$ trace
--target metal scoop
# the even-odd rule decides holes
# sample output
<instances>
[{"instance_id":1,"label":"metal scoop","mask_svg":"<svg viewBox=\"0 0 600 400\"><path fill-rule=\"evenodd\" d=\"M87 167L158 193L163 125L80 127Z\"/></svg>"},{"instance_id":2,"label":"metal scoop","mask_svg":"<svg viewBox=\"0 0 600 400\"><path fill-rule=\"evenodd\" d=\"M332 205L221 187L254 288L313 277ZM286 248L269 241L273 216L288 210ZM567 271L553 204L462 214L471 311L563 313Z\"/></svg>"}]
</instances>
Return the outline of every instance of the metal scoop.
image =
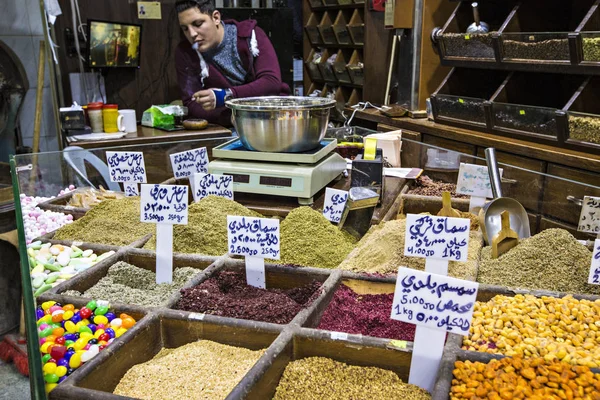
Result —
<instances>
[{"instance_id":1,"label":"metal scoop","mask_svg":"<svg viewBox=\"0 0 600 400\"><path fill-rule=\"evenodd\" d=\"M349 191L348 198L341 218L337 228L345 230L359 240L368 230L371 224L372 217L379 200L379 194L371 188L363 187L352 187Z\"/></svg>"},{"instance_id":2,"label":"metal scoop","mask_svg":"<svg viewBox=\"0 0 600 400\"><path fill-rule=\"evenodd\" d=\"M486 23L481 21L478 8L478 3L474 1L471 5L473 9L473 13L474 21L467 29L466 33L473 34L484 34L489 32L489 25Z\"/></svg>"},{"instance_id":3,"label":"metal scoop","mask_svg":"<svg viewBox=\"0 0 600 400\"><path fill-rule=\"evenodd\" d=\"M510 212L510 226L517 234L520 240L531 236L528 216L526 211L522 205L514 199L510 198L502 198L501 181L496 159L494 148L486 148L485 152L492 191L494 199L484 205L479 214L480 223L486 242L491 245L493 238L502 230L502 219L501 215L504 210Z\"/></svg>"}]
</instances>

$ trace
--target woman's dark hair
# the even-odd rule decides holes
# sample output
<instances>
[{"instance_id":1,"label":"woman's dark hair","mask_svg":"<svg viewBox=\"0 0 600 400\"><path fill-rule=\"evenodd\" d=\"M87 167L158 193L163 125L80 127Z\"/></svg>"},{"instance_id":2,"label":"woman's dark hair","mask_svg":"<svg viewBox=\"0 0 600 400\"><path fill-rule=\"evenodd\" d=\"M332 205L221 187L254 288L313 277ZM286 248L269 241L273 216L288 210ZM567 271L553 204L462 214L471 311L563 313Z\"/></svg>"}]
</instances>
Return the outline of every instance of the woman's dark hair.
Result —
<instances>
[{"instance_id":1,"label":"woman's dark hair","mask_svg":"<svg viewBox=\"0 0 600 400\"><path fill-rule=\"evenodd\" d=\"M213 0L183 0L181 1L176 1L175 5L177 13L180 13L195 7L199 9L201 13L205 14L210 15L215 11L215 6Z\"/></svg>"}]
</instances>

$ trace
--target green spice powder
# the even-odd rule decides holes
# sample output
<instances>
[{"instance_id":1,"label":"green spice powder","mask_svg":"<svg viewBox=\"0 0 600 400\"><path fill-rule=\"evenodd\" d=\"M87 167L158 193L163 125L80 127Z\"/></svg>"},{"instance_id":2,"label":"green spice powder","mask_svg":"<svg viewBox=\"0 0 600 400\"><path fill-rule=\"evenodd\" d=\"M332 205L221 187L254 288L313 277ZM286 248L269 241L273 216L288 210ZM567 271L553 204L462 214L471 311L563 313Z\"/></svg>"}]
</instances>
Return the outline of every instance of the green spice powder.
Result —
<instances>
[{"instance_id":1,"label":"green spice powder","mask_svg":"<svg viewBox=\"0 0 600 400\"><path fill-rule=\"evenodd\" d=\"M290 212L280 226L281 244L281 258L278 262L284 264L295 264L305 266L331 269L336 268L354 248L354 241L351 236L341 231L329 221L319 212L305 206L294 209Z\"/></svg>"},{"instance_id":2,"label":"green spice powder","mask_svg":"<svg viewBox=\"0 0 600 400\"><path fill-rule=\"evenodd\" d=\"M71 296L82 296L88 298L96 298L110 301L151 307L158 306L166 306L171 296L184 286L189 280L202 271L189 267L178 268L173 271L173 283L156 284L156 276L154 272L121 261L116 263L109 268L107 276L99 280L97 284L82 293L71 290L60 294Z\"/></svg>"},{"instance_id":3,"label":"green spice powder","mask_svg":"<svg viewBox=\"0 0 600 400\"><path fill-rule=\"evenodd\" d=\"M234 201L222 197L210 195L204 198L197 203L190 204L188 212L188 225L175 225L173 231L173 252L195 253L212 256L220 256L227 253L227 215L238 216L263 217L262 215L253 211ZM155 250L156 246L156 240L154 236L146 244L143 248Z\"/></svg>"},{"instance_id":4,"label":"green spice powder","mask_svg":"<svg viewBox=\"0 0 600 400\"><path fill-rule=\"evenodd\" d=\"M600 118L586 117L571 115L569 115L569 126L570 138L582 141L593 143L600 144Z\"/></svg>"},{"instance_id":5,"label":"green spice powder","mask_svg":"<svg viewBox=\"0 0 600 400\"><path fill-rule=\"evenodd\" d=\"M140 197L127 197L122 199L108 200L96 205L81 218L57 230L54 239L59 240L75 240L84 242L123 246L128 245L148 234L156 232L154 224L140 223Z\"/></svg>"},{"instance_id":6,"label":"green spice powder","mask_svg":"<svg viewBox=\"0 0 600 400\"><path fill-rule=\"evenodd\" d=\"M356 247L341 264L338 268L357 272L380 273L396 273L399 266L405 266L412 269L425 270L425 259L417 257L408 257L404 255L406 222L404 218L385 222L371 227L367 234L362 238ZM475 280L477 273L477 267L483 238L481 232L471 230L469 239L468 260L464 262L449 261L448 275L460 279Z\"/></svg>"},{"instance_id":7,"label":"green spice powder","mask_svg":"<svg viewBox=\"0 0 600 400\"><path fill-rule=\"evenodd\" d=\"M489 284L506 286L513 288L535 289L566 292L574 294L579 293L600 294L600 287L587 284L592 252L585 246L579 243L568 231L561 229L549 229L522 241L513 249L496 259L491 259L491 247L484 248L482 252L482 258L479 269L478 282Z\"/></svg>"},{"instance_id":8,"label":"green spice powder","mask_svg":"<svg viewBox=\"0 0 600 400\"><path fill-rule=\"evenodd\" d=\"M396 399L411 400L430 400L432 395L417 386L405 383L392 371L374 367L362 367L349 365L322 357L310 357L291 362L286 368L275 393L274 400L312 400L316 399L339 400L352 400L359 399L382 400Z\"/></svg>"}]
</instances>

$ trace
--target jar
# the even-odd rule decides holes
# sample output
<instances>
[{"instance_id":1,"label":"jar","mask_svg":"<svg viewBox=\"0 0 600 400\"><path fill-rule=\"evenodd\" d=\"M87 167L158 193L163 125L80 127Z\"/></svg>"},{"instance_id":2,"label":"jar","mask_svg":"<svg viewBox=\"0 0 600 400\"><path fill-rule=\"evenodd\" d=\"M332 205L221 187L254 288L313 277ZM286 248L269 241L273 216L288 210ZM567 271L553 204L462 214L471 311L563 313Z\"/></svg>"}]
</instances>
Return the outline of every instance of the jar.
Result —
<instances>
[{"instance_id":1,"label":"jar","mask_svg":"<svg viewBox=\"0 0 600 400\"><path fill-rule=\"evenodd\" d=\"M104 131L103 120L103 113L102 109L104 103L98 102L96 103L89 103L87 106L87 112L90 123L91 129L93 133L100 133Z\"/></svg>"},{"instance_id":2,"label":"jar","mask_svg":"<svg viewBox=\"0 0 600 400\"><path fill-rule=\"evenodd\" d=\"M104 133L114 133L119 131L117 123L118 115L118 105L114 104L105 104L102 109L103 120L104 124Z\"/></svg>"}]
</instances>

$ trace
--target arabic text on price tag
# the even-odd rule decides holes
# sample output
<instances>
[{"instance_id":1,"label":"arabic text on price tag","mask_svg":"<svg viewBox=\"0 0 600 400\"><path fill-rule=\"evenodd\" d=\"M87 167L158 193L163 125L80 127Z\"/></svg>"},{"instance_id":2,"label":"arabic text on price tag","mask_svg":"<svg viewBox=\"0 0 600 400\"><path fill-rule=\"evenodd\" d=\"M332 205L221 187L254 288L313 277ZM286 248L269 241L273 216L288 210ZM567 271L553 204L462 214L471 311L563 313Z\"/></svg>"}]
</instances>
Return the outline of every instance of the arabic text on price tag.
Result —
<instances>
[{"instance_id":1,"label":"arabic text on price tag","mask_svg":"<svg viewBox=\"0 0 600 400\"><path fill-rule=\"evenodd\" d=\"M173 154L170 155L171 163L173 171L174 177L178 179L191 176L196 173L208 173L207 167L209 162L206 146L201 148L195 149Z\"/></svg>"},{"instance_id":2,"label":"arabic text on price tag","mask_svg":"<svg viewBox=\"0 0 600 400\"><path fill-rule=\"evenodd\" d=\"M147 222L163 224L187 224L188 220L188 187L181 185L171 185L143 184L141 190L141 222Z\"/></svg>"},{"instance_id":3,"label":"arabic text on price tag","mask_svg":"<svg viewBox=\"0 0 600 400\"><path fill-rule=\"evenodd\" d=\"M468 248L470 220L463 218L456 218L411 214L407 214L406 221L406 235L404 255L408 256L437 259L459 261L466 261L468 254Z\"/></svg>"},{"instance_id":4,"label":"arabic text on price tag","mask_svg":"<svg viewBox=\"0 0 600 400\"><path fill-rule=\"evenodd\" d=\"M584 198L578 226L578 231L600 234L600 197L585 196Z\"/></svg>"},{"instance_id":5,"label":"arabic text on price tag","mask_svg":"<svg viewBox=\"0 0 600 400\"><path fill-rule=\"evenodd\" d=\"M146 173L144 161L144 157L142 152L118 152L106 151L106 157L111 181L115 182L134 183L142 183L146 182Z\"/></svg>"},{"instance_id":6,"label":"arabic text on price tag","mask_svg":"<svg viewBox=\"0 0 600 400\"><path fill-rule=\"evenodd\" d=\"M461 163L460 166L457 184L457 193L476 197L482 197L491 198L493 197L489 175L487 166L483 166L465 163ZM503 169L500 169L500 176L502 176Z\"/></svg>"},{"instance_id":7,"label":"arabic text on price tag","mask_svg":"<svg viewBox=\"0 0 600 400\"><path fill-rule=\"evenodd\" d=\"M196 202L209 195L214 195L233 200L233 176L228 175L204 174L200 173L193 176L194 182L192 187L194 188L194 200Z\"/></svg>"},{"instance_id":8,"label":"arabic text on price tag","mask_svg":"<svg viewBox=\"0 0 600 400\"><path fill-rule=\"evenodd\" d=\"M274 219L246 217L232 216L227 216L228 232L228 241L229 253L238 255L256 257L276 259L280 259L280 232L279 221Z\"/></svg>"},{"instance_id":9,"label":"arabic text on price tag","mask_svg":"<svg viewBox=\"0 0 600 400\"><path fill-rule=\"evenodd\" d=\"M392 307L391 318L409 323L446 331L462 335L468 335L478 288L478 283L425 272L403 267L399 267L397 281Z\"/></svg>"},{"instance_id":10,"label":"arabic text on price tag","mask_svg":"<svg viewBox=\"0 0 600 400\"><path fill-rule=\"evenodd\" d=\"M348 198L348 192L346 191L335 189L330 188L326 188L325 197L325 201L323 211L323 215L329 220L335 223L340 222L344 209L346 203Z\"/></svg>"},{"instance_id":11,"label":"arabic text on price tag","mask_svg":"<svg viewBox=\"0 0 600 400\"><path fill-rule=\"evenodd\" d=\"M588 282L590 284L596 284L600 285L600 239L596 239L594 243L594 248Z\"/></svg>"}]
</instances>

